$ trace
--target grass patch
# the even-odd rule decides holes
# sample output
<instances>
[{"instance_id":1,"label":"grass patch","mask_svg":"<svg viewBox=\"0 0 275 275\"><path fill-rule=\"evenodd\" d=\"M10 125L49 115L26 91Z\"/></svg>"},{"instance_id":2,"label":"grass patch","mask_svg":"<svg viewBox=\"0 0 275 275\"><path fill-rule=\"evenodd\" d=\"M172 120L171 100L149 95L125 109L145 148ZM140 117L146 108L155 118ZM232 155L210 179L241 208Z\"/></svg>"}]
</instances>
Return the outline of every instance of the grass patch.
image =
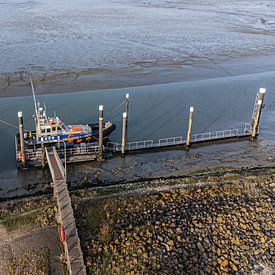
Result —
<instances>
[{"instance_id":1,"label":"grass patch","mask_svg":"<svg viewBox=\"0 0 275 275\"><path fill-rule=\"evenodd\" d=\"M43 275L50 274L50 253L48 249L44 248L44 249L37 250L33 250L26 253L20 257L17 257L9 259L7 263L7 274L12 275L16 274L29 275Z\"/></svg>"},{"instance_id":2,"label":"grass patch","mask_svg":"<svg viewBox=\"0 0 275 275\"><path fill-rule=\"evenodd\" d=\"M57 208L55 207L49 207L44 209L40 209L36 212L26 213L26 215L21 215L14 217L8 218L0 223L5 227L8 232L10 232L19 228L22 227L30 225L38 228L40 227L52 225L56 224L55 216L57 212Z\"/></svg>"}]
</instances>

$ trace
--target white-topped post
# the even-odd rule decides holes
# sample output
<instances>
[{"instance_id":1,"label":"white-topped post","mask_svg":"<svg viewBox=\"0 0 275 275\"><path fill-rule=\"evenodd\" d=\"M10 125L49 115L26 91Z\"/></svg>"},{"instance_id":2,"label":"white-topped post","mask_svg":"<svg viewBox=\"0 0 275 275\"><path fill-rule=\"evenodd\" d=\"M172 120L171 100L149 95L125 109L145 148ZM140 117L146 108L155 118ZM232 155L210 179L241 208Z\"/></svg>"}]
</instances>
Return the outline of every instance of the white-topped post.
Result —
<instances>
[{"instance_id":1,"label":"white-topped post","mask_svg":"<svg viewBox=\"0 0 275 275\"><path fill-rule=\"evenodd\" d=\"M99 159L97 160L103 160L103 111L104 107L103 105L99 105L99 141L98 139L99 147Z\"/></svg>"},{"instance_id":2,"label":"white-topped post","mask_svg":"<svg viewBox=\"0 0 275 275\"><path fill-rule=\"evenodd\" d=\"M126 124L127 114L125 111L123 114L122 132L122 135L121 150L123 156L125 153L126 137Z\"/></svg>"},{"instance_id":3,"label":"white-topped post","mask_svg":"<svg viewBox=\"0 0 275 275\"><path fill-rule=\"evenodd\" d=\"M191 137L192 125L192 120L194 109L194 107L190 107L189 115L188 128L186 142L186 146L189 146L190 144Z\"/></svg>"},{"instance_id":4,"label":"white-topped post","mask_svg":"<svg viewBox=\"0 0 275 275\"><path fill-rule=\"evenodd\" d=\"M125 105L126 119L126 131L128 127L128 123L129 111L129 94L127 93L125 97Z\"/></svg>"},{"instance_id":5,"label":"white-topped post","mask_svg":"<svg viewBox=\"0 0 275 275\"><path fill-rule=\"evenodd\" d=\"M264 88L260 88L257 94L255 104L253 113L252 117L251 128L252 132L251 133L251 137L254 138L256 137L258 133L259 123L261 115L262 109L264 106L264 100L266 92L266 89Z\"/></svg>"},{"instance_id":6,"label":"white-topped post","mask_svg":"<svg viewBox=\"0 0 275 275\"><path fill-rule=\"evenodd\" d=\"M260 114L262 106L262 100L258 100L258 101L256 105L255 114L254 121L252 129L252 138L255 138L257 134L258 130L258 126L259 122Z\"/></svg>"},{"instance_id":7,"label":"white-topped post","mask_svg":"<svg viewBox=\"0 0 275 275\"><path fill-rule=\"evenodd\" d=\"M25 154L24 137L24 128L23 119L23 115L22 111L19 111L18 114L18 119L19 131L20 147L22 166L25 167L26 167L26 158Z\"/></svg>"}]
</instances>

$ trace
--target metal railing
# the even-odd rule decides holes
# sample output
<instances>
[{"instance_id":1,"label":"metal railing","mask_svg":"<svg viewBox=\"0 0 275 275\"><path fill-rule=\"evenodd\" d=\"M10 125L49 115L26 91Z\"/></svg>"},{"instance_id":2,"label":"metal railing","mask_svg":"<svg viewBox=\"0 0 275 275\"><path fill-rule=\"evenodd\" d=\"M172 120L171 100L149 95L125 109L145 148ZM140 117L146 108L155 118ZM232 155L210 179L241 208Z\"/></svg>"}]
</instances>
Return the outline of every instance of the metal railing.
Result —
<instances>
[{"instance_id":1,"label":"metal railing","mask_svg":"<svg viewBox=\"0 0 275 275\"><path fill-rule=\"evenodd\" d=\"M125 145L125 150L136 150L141 149L152 148L154 145L154 141L152 140L146 140L142 141L130 142ZM121 151L122 146L120 143L114 142L108 142L107 145L107 149L114 151Z\"/></svg>"},{"instance_id":2,"label":"metal railing","mask_svg":"<svg viewBox=\"0 0 275 275\"><path fill-rule=\"evenodd\" d=\"M54 170L54 169L51 162L49 161L48 160L49 169L50 169L53 181L54 183L56 180ZM45 151L47 160L51 159L50 158L50 154L53 152L49 152L47 147L46 149L45 147Z\"/></svg>"},{"instance_id":3,"label":"metal railing","mask_svg":"<svg viewBox=\"0 0 275 275\"><path fill-rule=\"evenodd\" d=\"M213 140L223 138L231 137L235 137L239 136L239 129L230 129L226 130L221 130L213 132L209 132L205 133L195 134L191 136L191 142L197 142L202 141Z\"/></svg>"},{"instance_id":4,"label":"metal railing","mask_svg":"<svg viewBox=\"0 0 275 275\"><path fill-rule=\"evenodd\" d=\"M215 131L195 134L191 136L191 142L195 143L198 142L204 141L221 139L233 137L237 137L243 135L247 135L251 134L251 127L249 123L245 123L244 128L238 129L239 128ZM170 146L183 144L187 143L183 136L178 136L176 137L171 137L159 139L158 141L148 140L132 142L126 143L125 148L126 151L132 150L136 150L149 148L160 147ZM108 142L106 148L111 151L116 152L120 152L122 145L117 142Z\"/></svg>"},{"instance_id":5,"label":"metal railing","mask_svg":"<svg viewBox=\"0 0 275 275\"><path fill-rule=\"evenodd\" d=\"M158 145L159 147L171 145L182 144L183 142L183 137L181 136L177 136L179 137L172 137L159 139Z\"/></svg>"},{"instance_id":6,"label":"metal railing","mask_svg":"<svg viewBox=\"0 0 275 275\"><path fill-rule=\"evenodd\" d=\"M52 147L53 153L58 165L59 169L61 172L64 178L66 178L66 172L64 167L59 156L55 147Z\"/></svg>"},{"instance_id":7,"label":"metal railing","mask_svg":"<svg viewBox=\"0 0 275 275\"><path fill-rule=\"evenodd\" d=\"M60 158L64 158L65 154L65 150L66 152L67 158L77 155L97 154L98 152L98 146L90 144L86 144L86 145L77 146L77 147L68 148L56 149L56 152ZM26 157L26 159L30 161L41 161L42 156L42 152L41 148L36 148L38 149L26 149L25 151Z\"/></svg>"},{"instance_id":8,"label":"metal railing","mask_svg":"<svg viewBox=\"0 0 275 275\"><path fill-rule=\"evenodd\" d=\"M191 143L201 142L203 141L214 140L233 137L237 137L241 135L247 135L251 134L251 125L245 122L244 128L240 129L229 129L203 133L193 134L191 137ZM171 137L159 139L158 141L150 140L138 141L130 142L126 143L125 148L126 151L160 147L170 146L183 144L187 143L183 136L178 136L176 137ZM78 156L90 154L97 154L99 148L97 145L89 144L81 144L71 148L66 148L57 149L56 152L61 159L65 157L65 149L67 158L74 156ZM40 161L42 156L41 148L36 149L26 149L26 160ZM117 152L121 152L122 146L119 142L108 142L106 149L110 151Z\"/></svg>"}]
</instances>

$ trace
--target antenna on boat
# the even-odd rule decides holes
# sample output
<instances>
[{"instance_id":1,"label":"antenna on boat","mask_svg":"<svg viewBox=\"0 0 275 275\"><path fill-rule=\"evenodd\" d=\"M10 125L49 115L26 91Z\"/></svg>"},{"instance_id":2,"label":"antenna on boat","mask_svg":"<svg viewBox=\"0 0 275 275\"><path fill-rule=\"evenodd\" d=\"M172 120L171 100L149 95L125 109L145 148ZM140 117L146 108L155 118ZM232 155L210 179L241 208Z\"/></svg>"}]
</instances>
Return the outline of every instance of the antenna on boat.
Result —
<instances>
[{"instance_id":1,"label":"antenna on boat","mask_svg":"<svg viewBox=\"0 0 275 275\"><path fill-rule=\"evenodd\" d=\"M45 100L44 102L44 110L45 114L47 114L47 110Z\"/></svg>"},{"instance_id":2,"label":"antenna on boat","mask_svg":"<svg viewBox=\"0 0 275 275\"><path fill-rule=\"evenodd\" d=\"M38 117L38 113L36 100L34 88L33 83L31 76L30 75L30 80L32 91L34 103L35 108L35 112L37 119Z\"/></svg>"}]
</instances>

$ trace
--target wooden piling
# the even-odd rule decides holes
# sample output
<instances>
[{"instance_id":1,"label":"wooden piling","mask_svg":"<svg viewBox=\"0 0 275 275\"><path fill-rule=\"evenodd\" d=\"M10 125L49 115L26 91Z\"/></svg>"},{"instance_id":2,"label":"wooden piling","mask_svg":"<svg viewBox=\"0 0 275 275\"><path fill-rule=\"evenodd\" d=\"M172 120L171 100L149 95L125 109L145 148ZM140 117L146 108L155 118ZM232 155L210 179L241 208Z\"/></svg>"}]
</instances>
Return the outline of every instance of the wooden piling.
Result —
<instances>
[{"instance_id":1,"label":"wooden piling","mask_svg":"<svg viewBox=\"0 0 275 275\"><path fill-rule=\"evenodd\" d=\"M129 94L126 94L125 99L125 105L126 119L126 131L128 127L128 123L129 109Z\"/></svg>"},{"instance_id":2,"label":"wooden piling","mask_svg":"<svg viewBox=\"0 0 275 275\"><path fill-rule=\"evenodd\" d=\"M262 102L259 114L257 129L258 130L259 123L262 111L262 110L264 107L264 100L266 92L266 89L264 88L260 88L259 91L259 100L262 100Z\"/></svg>"},{"instance_id":3,"label":"wooden piling","mask_svg":"<svg viewBox=\"0 0 275 275\"><path fill-rule=\"evenodd\" d=\"M103 111L104 107L105 106L101 105L99 107L99 142L98 140L99 144L99 155L98 160L101 161L103 160Z\"/></svg>"},{"instance_id":4,"label":"wooden piling","mask_svg":"<svg viewBox=\"0 0 275 275\"><path fill-rule=\"evenodd\" d=\"M189 115L188 128L186 141L186 145L187 147L190 146L191 135L192 127L192 119L193 115L194 107L190 107Z\"/></svg>"},{"instance_id":5,"label":"wooden piling","mask_svg":"<svg viewBox=\"0 0 275 275\"><path fill-rule=\"evenodd\" d=\"M42 168L45 168L45 146L43 140L43 138L41 138L41 160Z\"/></svg>"},{"instance_id":6,"label":"wooden piling","mask_svg":"<svg viewBox=\"0 0 275 275\"><path fill-rule=\"evenodd\" d=\"M259 123L263 106L264 106L263 104L266 91L266 89L262 88L261 88L257 94L255 104L253 113L252 117L251 128L251 137L254 138L255 138L258 132Z\"/></svg>"},{"instance_id":7,"label":"wooden piling","mask_svg":"<svg viewBox=\"0 0 275 275\"><path fill-rule=\"evenodd\" d=\"M24 137L24 129L23 118L23 114L20 110L20 112L18 112L18 120L19 130L20 146L20 150L22 158L22 166L25 167L26 167L26 158L25 154Z\"/></svg>"},{"instance_id":8,"label":"wooden piling","mask_svg":"<svg viewBox=\"0 0 275 275\"><path fill-rule=\"evenodd\" d=\"M252 127L252 138L255 138L257 134L259 121L261 109L262 107L262 100L258 100L257 104L256 105L254 119Z\"/></svg>"},{"instance_id":9,"label":"wooden piling","mask_svg":"<svg viewBox=\"0 0 275 275\"><path fill-rule=\"evenodd\" d=\"M125 112L124 111L123 116L122 132L122 136L121 149L122 155L125 155L125 151L126 139L126 123L127 113Z\"/></svg>"}]
</instances>

